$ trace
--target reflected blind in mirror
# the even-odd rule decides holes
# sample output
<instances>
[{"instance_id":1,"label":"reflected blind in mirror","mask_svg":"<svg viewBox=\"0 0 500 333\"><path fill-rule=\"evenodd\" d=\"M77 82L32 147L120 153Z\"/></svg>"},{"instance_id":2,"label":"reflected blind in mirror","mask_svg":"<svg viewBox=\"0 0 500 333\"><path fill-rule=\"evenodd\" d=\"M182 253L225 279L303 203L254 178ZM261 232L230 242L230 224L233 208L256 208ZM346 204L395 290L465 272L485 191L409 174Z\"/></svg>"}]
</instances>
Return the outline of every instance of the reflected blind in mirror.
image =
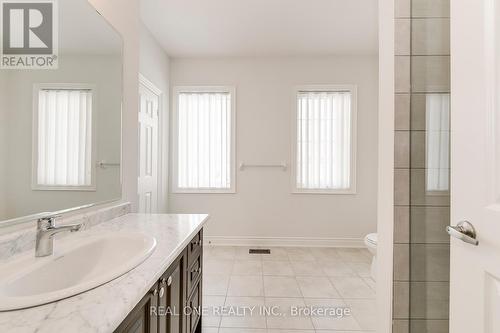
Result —
<instances>
[{"instance_id":1,"label":"reflected blind in mirror","mask_svg":"<svg viewBox=\"0 0 500 333\"><path fill-rule=\"evenodd\" d=\"M426 94L426 187L427 191L449 191L450 164L449 162L450 156L450 94Z\"/></svg>"},{"instance_id":2,"label":"reflected blind in mirror","mask_svg":"<svg viewBox=\"0 0 500 333\"><path fill-rule=\"evenodd\" d=\"M297 118L296 185L297 189L328 190L345 190L351 187L351 126L352 122L351 101L352 93L347 91L298 91L297 96Z\"/></svg>"},{"instance_id":3,"label":"reflected blind in mirror","mask_svg":"<svg viewBox=\"0 0 500 333\"><path fill-rule=\"evenodd\" d=\"M38 93L38 128L37 185L46 186L91 186L92 180L92 91L88 89L41 89Z\"/></svg>"}]
</instances>

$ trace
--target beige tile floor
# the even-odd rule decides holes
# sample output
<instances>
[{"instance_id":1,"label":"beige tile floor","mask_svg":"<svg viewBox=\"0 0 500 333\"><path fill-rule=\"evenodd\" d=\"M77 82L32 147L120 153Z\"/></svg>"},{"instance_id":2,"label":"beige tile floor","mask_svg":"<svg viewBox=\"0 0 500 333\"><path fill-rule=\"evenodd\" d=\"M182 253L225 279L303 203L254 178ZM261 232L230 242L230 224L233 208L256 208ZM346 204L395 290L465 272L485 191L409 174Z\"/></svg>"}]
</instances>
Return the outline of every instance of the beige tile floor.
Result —
<instances>
[{"instance_id":1,"label":"beige tile floor","mask_svg":"<svg viewBox=\"0 0 500 333\"><path fill-rule=\"evenodd\" d=\"M207 246L204 249L204 269L203 300L206 310L203 321L203 333L326 333L369 332L375 330L376 317L375 308L375 282L370 276L371 255L364 249L338 248L271 248L271 255L248 254L248 247ZM292 307L296 309L310 307L317 309L348 308L352 313L342 318L325 315L306 315L294 316L290 315ZM240 313L220 313L222 308L226 310L231 309ZM275 311L274 315L269 313L258 313L264 309ZM249 309L254 309L251 315Z\"/></svg>"}]
</instances>

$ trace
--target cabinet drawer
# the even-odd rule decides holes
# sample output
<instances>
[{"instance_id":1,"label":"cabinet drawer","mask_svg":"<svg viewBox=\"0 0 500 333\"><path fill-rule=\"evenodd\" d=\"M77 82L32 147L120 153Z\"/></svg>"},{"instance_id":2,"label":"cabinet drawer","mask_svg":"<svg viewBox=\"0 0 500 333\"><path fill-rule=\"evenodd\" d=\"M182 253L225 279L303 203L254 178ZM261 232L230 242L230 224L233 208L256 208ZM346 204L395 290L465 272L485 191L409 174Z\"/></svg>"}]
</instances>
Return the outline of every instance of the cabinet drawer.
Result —
<instances>
[{"instance_id":1,"label":"cabinet drawer","mask_svg":"<svg viewBox=\"0 0 500 333\"><path fill-rule=\"evenodd\" d=\"M193 291L194 287L196 287L196 283L197 283L202 272L202 256L199 254L188 270L187 275L187 291L188 291L187 295L190 296Z\"/></svg>"},{"instance_id":2,"label":"cabinet drawer","mask_svg":"<svg viewBox=\"0 0 500 333\"><path fill-rule=\"evenodd\" d=\"M188 246L187 252L188 256L188 266L191 266L200 254L202 249L202 232L201 230L198 234L193 237Z\"/></svg>"},{"instance_id":3,"label":"cabinet drawer","mask_svg":"<svg viewBox=\"0 0 500 333\"><path fill-rule=\"evenodd\" d=\"M188 300L187 305L190 309L190 311L187 311L186 320L187 326L186 324L187 333L191 333L196 332L197 326L202 323L199 323L200 319L200 313L202 305L202 301L201 299L202 295L201 288L201 280L194 286L194 292Z\"/></svg>"}]
</instances>

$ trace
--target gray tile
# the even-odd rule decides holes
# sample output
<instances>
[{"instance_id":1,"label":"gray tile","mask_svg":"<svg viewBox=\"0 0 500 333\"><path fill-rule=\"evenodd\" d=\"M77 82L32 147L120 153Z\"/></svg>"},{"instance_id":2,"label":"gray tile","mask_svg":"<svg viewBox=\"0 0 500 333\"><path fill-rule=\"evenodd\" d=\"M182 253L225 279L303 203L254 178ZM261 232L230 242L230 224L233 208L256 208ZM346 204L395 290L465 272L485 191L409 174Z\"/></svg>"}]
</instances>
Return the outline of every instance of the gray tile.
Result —
<instances>
[{"instance_id":1,"label":"gray tile","mask_svg":"<svg viewBox=\"0 0 500 333\"><path fill-rule=\"evenodd\" d=\"M438 193L434 192L426 192L426 179L425 181L426 174L425 169L412 169L410 178L411 198L411 205L424 206L449 206L450 200L449 193L447 192Z\"/></svg>"},{"instance_id":2,"label":"gray tile","mask_svg":"<svg viewBox=\"0 0 500 333\"><path fill-rule=\"evenodd\" d=\"M331 281L334 287L339 293L341 297L346 298L353 298L351 299L360 298L375 298L375 293L370 286L366 284L362 278L358 277L330 277L330 281Z\"/></svg>"},{"instance_id":3,"label":"gray tile","mask_svg":"<svg viewBox=\"0 0 500 333\"><path fill-rule=\"evenodd\" d=\"M409 281L410 273L410 253L409 248L410 250L409 244L394 244L394 281Z\"/></svg>"},{"instance_id":4,"label":"gray tile","mask_svg":"<svg viewBox=\"0 0 500 333\"><path fill-rule=\"evenodd\" d=\"M410 19L395 19L395 55L411 55L411 23Z\"/></svg>"},{"instance_id":5,"label":"gray tile","mask_svg":"<svg viewBox=\"0 0 500 333\"><path fill-rule=\"evenodd\" d=\"M395 56L395 93L409 93L411 88L410 75L410 56Z\"/></svg>"},{"instance_id":6,"label":"gray tile","mask_svg":"<svg viewBox=\"0 0 500 333\"><path fill-rule=\"evenodd\" d=\"M233 328L232 328L220 327L218 331L218 333L267 333L267 330L265 329L242 328L241 327ZM205 333L204 331L201 333Z\"/></svg>"},{"instance_id":7,"label":"gray tile","mask_svg":"<svg viewBox=\"0 0 500 333\"><path fill-rule=\"evenodd\" d=\"M263 268L263 273L264 275L285 276L293 276L294 274L292 267L289 261L264 261L262 262Z\"/></svg>"},{"instance_id":8,"label":"gray tile","mask_svg":"<svg viewBox=\"0 0 500 333\"><path fill-rule=\"evenodd\" d=\"M410 164L410 151L409 147L410 145L410 131L395 131L395 137L394 142L395 146L394 153L394 162L395 168L409 168Z\"/></svg>"},{"instance_id":9,"label":"gray tile","mask_svg":"<svg viewBox=\"0 0 500 333\"><path fill-rule=\"evenodd\" d=\"M315 329L318 330L343 330L350 331L352 330L357 331L361 330L361 328L353 316L349 314L344 316L316 315L311 316L312 321ZM339 299L305 299L306 305L310 307L330 309L333 308L348 308L347 304L343 300Z\"/></svg>"},{"instance_id":10,"label":"gray tile","mask_svg":"<svg viewBox=\"0 0 500 333\"><path fill-rule=\"evenodd\" d=\"M393 294L393 318L398 319L408 319L409 317L410 297L409 282L394 282L393 289L394 287Z\"/></svg>"},{"instance_id":11,"label":"gray tile","mask_svg":"<svg viewBox=\"0 0 500 333\"><path fill-rule=\"evenodd\" d=\"M412 17L450 17L450 0L412 0L412 7L411 9L412 13Z\"/></svg>"},{"instance_id":12,"label":"gray tile","mask_svg":"<svg viewBox=\"0 0 500 333\"><path fill-rule=\"evenodd\" d=\"M426 168L426 131L411 131L411 168Z\"/></svg>"},{"instance_id":13,"label":"gray tile","mask_svg":"<svg viewBox=\"0 0 500 333\"><path fill-rule=\"evenodd\" d=\"M450 92L450 56L411 56L411 83L412 91L416 93L429 92Z\"/></svg>"},{"instance_id":14,"label":"gray tile","mask_svg":"<svg viewBox=\"0 0 500 333\"><path fill-rule=\"evenodd\" d=\"M343 262L323 262L322 264L322 268L326 275L330 277L347 276L356 276L356 273L347 263Z\"/></svg>"},{"instance_id":15,"label":"gray tile","mask_svg":"<svg viewBox=\"0 0 500 333\"><path fill-rule=\"evenodd\" d=\"M217 333L219 332L219 328L217 327L202 327L202 332L205 333Z\"/></svg>"},{"instance_id":16,"label":"gray tile","mask_svg":"<svg viewBox=\"0 0 500 333\"><path fill-rule=\"evenodd\" d=\"M295 277L286 277L268 276L264 276L264 291L266 297L302 297L301 292Z\"/></svg>"},{"instance_id":17,"label":"gray tile","mask_svg":"<svg viewBox=\"0 0 500 333\"><path fill-rule=\"evenodd\" d=\"M410 312L411 319L448 319L449 311L449 282L412 282L411 285L411 314Z\"/></svg>"},{"instance_id":18,"label":"gray tile","mask_svg":"<svg viewBox=\"0 0 500 333\"><path fill-rule=\"evenodd\" d=\"M225 275L212 275L204 274L203 277L203 295L225 296L226 295L229 283L229 276Z\"/></svg>"},{"instance_id":19,"label":"gray tile","mask_svg":"<svg viewBox=\"0 0 500 333\"><path fill-rule=\"evenodd\" d=\"M376 299L345 299L346 304L351 307L352 314L362 329L369 331L376 330L377 322L377 316Z\"/></svg>"},{"instance_id":20,"label":"gray tile","mask_svg":"<svg viewBox=\"0 0 500 333\"><path fill-rule=\"evenodd\" d=\"M449 281L450 261L450 249L448 244L411 244L411 281Z\"/></svg>"},{"instance_id":21,"label":"gray tile","mask_svg":"<svg viewBox=\"0 0 500 333\"><path fill-rule=\"evenodd\" d=\"M396 0L394 1L395 11L395 17L398 18L404 17L406 18L410 17L411 13L411 0Z\"/></svg>"},{"instance_id":22,"label":"gray tile","mask_svg":"<svg viewBox=\"0 0 500 333\"><path fill-rule=\"evenodd\" d=\"M409 320L402 319L398 319L393 321L393 329L392 333L410 333L409 328Z\"/></svg>"},{"instance_id":23,"label":"gray tile","mask_svg":"<svg viewBox=\"0 0 500 333\"><path fill-rule=\"evenodd\" d=\"M218 328L220 325L221 317L219 314L219 309L224 305L226 296L209 296L203 295L203 305L206 311L203 315L203 319L202 323L204 332L207 327L214 327Z\"/></svg>"},{"instance_id":24,"label":"gray tile","mask_svg":"<svg viewBox=\"0 0 500 333\"><path fill-rule=\"evenodd\" d=\"M412 19L411 35L411 55L450 55L450 20L447 18L430 18L426 19Z\"/></svg>"},{"instance_id":25,"label":"gray tile","mask_svg":"<svg viewBox=\"0 0 500 333\"><path fill-rule=\"evenodd\" d=\"M419 130L426 131L426 93L421 93L419 94L411 94L411 113L410 118L411 130Z\"/></svg>"},{"instance_id":26,"label":"gray tile","mask_svg":"<svg viewBox=\"0 0 500 333\"><path fill-rule=\"evenodd\" d=\"M322 269L321 265L320 265L315 261L291 261L291 265L295 275L298 276L324 276L326 275Z\"/></svg>"},{"instance_id":27,"label":"gray tile","mask_svg":"<svg viewBox=\"0 0 500 333\"><path fill-rule=\"evenodd\" d=\"M308 298L340 298L339 293L335 289L327 277L298 277L296 278L303 297Z\"/></svg>"},{"instance_id":28,"label":"gray tile","mask_svg":"<svg viewBox=\"0 0 500 333\"><path fill-rule=\"evenodd\" d=\"M411 221L411 240L415 243L442 243L449 244L449 236L445 230L446 226L450 224L450 207L411 207L410 211Z\"/></svg>"},{"instance_id":29,"label":"gray tile","mask_svg":"<svg viewBox=\"0 0 500 333\"><path fill-rule=\"evenodd\" d=\"M265 305L265 301L263 297L227 297L224 305L228 308L232 307L235 308L246 309L241 311L245 311L245 314L231 314L222 316L221 327L250 328L266 328L266 317L257 310L250 312L252 308L255 309L263 308Z\"/></svg>"},{"instance_id":30,"label":"gray tile","mask_svg":"<svg viewBox=\"0 0 500 333\"><path fill-rule=\"evenodd\" d=\"M410 130L410 94L395 94L395 130Z\"/></svg>"},{"instance_id":31,"label":"gray tile","mask_svg":"<svg viewBox=\"0 0 500 333\"><path fill-rule=\"evenodd\" d=\"M431 95L432 93L429 94L425 93L418 93L412 94L411 101L411 130L415 130L424 131L426 130L426 101L427 95Z\"/></svg>"},{"instance_id":32,"label":"gray tile","mask_svg":"<svg viewBox=\"0 0 500 333\"><path fill-rule=\"evenodd\" d=\"M394 206L394 243L409 243L410 233L410 206Z\"/></svg>"},{"instance_id":33,"label":"gray tile","mask_svg":"<svg viewBox=\"0 0 500 333\"><path fill-rule=\"evenodd\" d=\"M264 289L263 280L262 276L243 276L233 275L230 277L229 286L227 292L227 296L264 296Z\"/></svg>"},{"instance_id":34,"label":"gray tile","mask_svg":"<svg viewBox=\"0 0 500 333\"><path fill-rule=\"evenodd\" d=\"M234 275L261 275L262 273L262 262L259 260L236 260L234 263L232 273Z\"/></svg>"},{"instance_id":35,"label":"gray tile","mask_svg":"<svg viewBox=\"0 0 500 333\"><path fill-rule=\"evenodd\" d=\"M410 175L409 169L395 169L394 172L394 204L397 205L408 206L409 204L410 185L409 178L409 173Z\"/></svg>"},{"instance_id":36,"label":"gray tile","mask_svg":"<svg viewBox=\"0 0 500 333\"><path fill-rule=\"evenodd\" d=\"M313 329L312 321L308 315L291 315L294 309L306 307L303 298L265 298L265 303L268 308L274 308L274 312L281 315L272 315L266 316L267 324L267 328L276 329L285 329L289 330L296 329Z\"/></svg>"},{"instance_id":37,"label":"gray tile","mask_svg":"<svg viewBox=\"0 0 500 333\"><path fill-rule=\"evenodd\" d=\"M415 332L436 333L449 333L449 324L448 320L411 320L410 322L411 332Z\"/></svg>"},{"instance_id":38,"label":"gray tile","mask_svg":"<svg viewBox=\"0 0 500 333\"><path fill-rule=\"evenodd\" d=\"M215 275L230 275L232 271L234 263L234 260L218 259L214 259L210 258L203 261L204 269L204 274Z\"/></svg>"}]
</instances>

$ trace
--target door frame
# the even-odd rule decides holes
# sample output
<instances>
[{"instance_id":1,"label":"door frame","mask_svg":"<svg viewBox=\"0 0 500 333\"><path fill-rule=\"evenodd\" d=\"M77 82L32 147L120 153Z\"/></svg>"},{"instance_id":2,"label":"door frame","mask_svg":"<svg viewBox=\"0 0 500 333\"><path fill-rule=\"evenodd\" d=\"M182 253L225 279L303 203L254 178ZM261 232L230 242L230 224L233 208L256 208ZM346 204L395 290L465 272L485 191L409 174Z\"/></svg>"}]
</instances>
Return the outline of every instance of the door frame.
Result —
<instances>
[{"instance_id":1,"label":"door frame","mask_svg":"<svg viewBox=\"0 0 500 333\"><path fill-rule=\"evenodd\" d=\"M158 114L158 160L158 168L157 201L158 213L166 213L166 193L162 185L168 183L168 172L165 171L168 164L165 164L165 160L168 161L168 148L166 148L164 138L168 136L168 114L164 107L165 103L164 102L165 97L163 93L153 82L146 78L143 74L139 73L138 77L139 79L139 88L141 84L159 97ZM139 167L139 158L137 162Z\"/></svg>"},{"instance_id":2,"label":"door frame","mask_svg":"<svg viewBox=\"0 0 500 333\"><path fill-rule=\"evenodd\" d=\"M377 307L377 333L392 333L393 281L393 241L394 219L394 110L394 76L395 72L394 65L395 51L394 44L395 0L379 0L378 6L379 28L378 32L379 44L379 74L378 131L378 184L377 207L377 231L378 235L377 254L377 287L376 291L377 297L376 303Z\"/></svg>"}]
</instances>

